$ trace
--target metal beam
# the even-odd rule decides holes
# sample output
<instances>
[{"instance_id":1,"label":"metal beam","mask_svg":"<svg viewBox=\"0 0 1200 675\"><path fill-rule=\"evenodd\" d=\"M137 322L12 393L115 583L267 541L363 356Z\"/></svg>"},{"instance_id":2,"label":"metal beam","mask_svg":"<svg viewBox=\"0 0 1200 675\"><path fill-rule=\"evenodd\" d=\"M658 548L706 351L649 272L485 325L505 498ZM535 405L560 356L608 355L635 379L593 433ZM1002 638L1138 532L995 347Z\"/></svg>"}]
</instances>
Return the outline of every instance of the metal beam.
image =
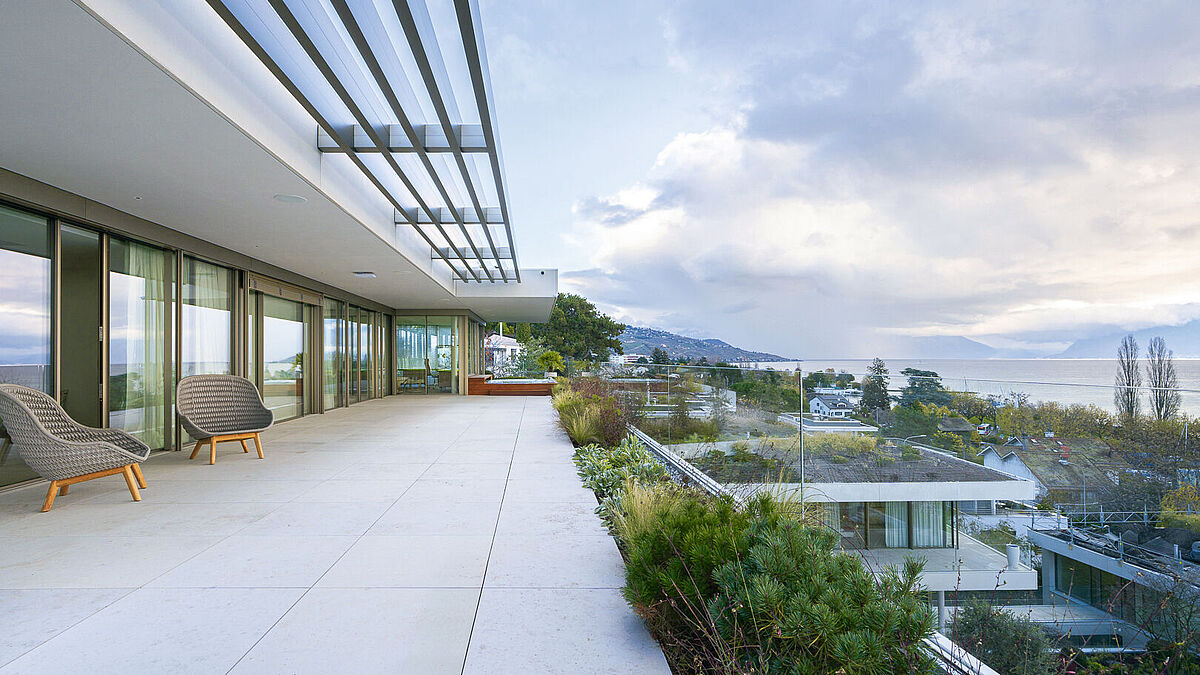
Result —
<instances>
[{"instance_id":1,"label":"metal beam","mask_svg":"<svg viewBox=\"0 0 1200 675\"><path fill-rule=\"evenodd\" d=\"M405 208L382 182L375 172L349 149L353 147L348 128L340 130L325 117L278 64L238 18L221 0L206 0L210 6L295 99L316 122L321 133L343 148L352 162L399 212L404 212ZM411 223L433 252L441 253L441 250L413 220ZM465 282L469 281L466 275L453 264L448 256L440 256L458 278Z\"/></svg>"},{"instance_id":2,"label":"metal beam","mask_svg":"<svg viewBox=\"0 0 1200 675\"><path fill-rule=\"evenodd\" d=\"M502 224L503 222L500 216L500 211L498 207L484 207L484 213L485 219L482 223L476 211L471 208L458 209L455 215L451 209L440 207L432 210L440 217L438 221L442 224L454 224L460 222L468 224ZM416 222L420 224L430 224L435 223L426 212L410 208L407 213L396 213L396 223L403 223Z\"/></svg>"},{"instance_id":3,"label":"metal beam","mask_svg":"<svg viewBox=\"0 0 1200 675\"><path fill-rule=\"evenodd\" d=\"M447 101L442 95L439 81L449 81L438 51L429 52L425 49L424 41L411 7L407 0L393 0L392 4L406 36L445 137L452 146L452 153L471 201L477 213L483 213L484 209L474 184L477 179L468 167L447 107ZM497 248L489 227L484 223L482 229L494 259L499 260ZM423 15L427 35L432 33L432 26L428 21L428 17ZM497 265L505 282L509 275L502 265ZM486 127L481 124L481 132L487 147ZM502 208L501 213L507 229L507 219ZM346 0L334 0L336 4Z\"/></svg>"},{"instance_id":4,"label":"metal beam","mask_svg":"<svg viewBox=\"0 0 1200 675\"><path fill-rule=\"evenodd\" d=\"M443 202L447 206L480 266L491 282L496 280L486 264L466 227L430 157L424 150L424 145L428 138L422 138L410 121L356 18L345 0L332 0L332 4L342 23L388 104L399 121L409 142L428 173ZM457 148L456 131L452 128L446 132L456 156L461 156ZM429 208L423 208L433 224L443 230L441 221ZM452 249L459 255L458 247L448 240ZM390 153L383 153L386 158L395 161ZM377 147L384 148L385 144L376 142Z\"/></svg>"},{"instance_id":5,"label":"metal beam","mask_svg":"<svg viewBox=\"0 0 1200 675\"><path fill-rule=\"evenodd\" d=\"M516 280L520 281L520 270L515 257L515 249L506 195L507 191L495 126L489 79L485 71L486 52L481 33L475 27L480 23L477 4L472 0L454 0L455 8L469 71L470 71L475 99L487 148L509 247L514 252L513 267Z\"/></svg>"},{"instance_id":6,"label":"metal beam","mask_svg":"<svg viewBox=\"0 0 1200 675\"><path fill-rule=\"evenodd\" d=\"M513 258L510 250L506 247L498 247L497 252L499 257L495 260L512 260ZM440 255L450 255L453 253L445 249L442 249L435 253L431 253L431 257L435 259ZM492 260L494 259L485 257L486 260Z\"/></svg>"},{"instance_id":7,"label":"metal beam","mask_svg":"<svg viewBox=\"0 0 1200 675\"><path fill-rule=\"evenodd\" d=\"M304 51L374 145L378 148L386 147L386 142L339 79L327 60L307 34L284 0L267 0ZM391 153L380 153L392 170L410 192L421 208L434 218L430 208ZM436 228L453 250L457 247L440 223L434 222ZM481 281L480 277L469 265L465 256L457 256L476 281ZM477 255L477 259L487 272L481 257ZM489 279L493 278L488 271Z\"/></svg>"},{"instance_id":8,"label":"metal beam","mask_svg":"<svg viewBox=\"0 0 1200 675\"><path fill-rule=\"evenodd\" d=\"M384 151L372 143L368 133L358 124L352 126L352 148L348 149L322 130L318 136L318 151L330 153L345 153L349 152L376 153ZM417 137L422 139L419 150L432 154L455 152L455 147L448 140L444 130L440 125L413 125ZM464 153L481 154L487 152L481 125L464 125L454 125L454 133L459 151ZM387 139L386 151L396 153L414 153L418 151L418 146L414 146L401 124L384 125L384 133Z\"/></svg>"}]
</instances>

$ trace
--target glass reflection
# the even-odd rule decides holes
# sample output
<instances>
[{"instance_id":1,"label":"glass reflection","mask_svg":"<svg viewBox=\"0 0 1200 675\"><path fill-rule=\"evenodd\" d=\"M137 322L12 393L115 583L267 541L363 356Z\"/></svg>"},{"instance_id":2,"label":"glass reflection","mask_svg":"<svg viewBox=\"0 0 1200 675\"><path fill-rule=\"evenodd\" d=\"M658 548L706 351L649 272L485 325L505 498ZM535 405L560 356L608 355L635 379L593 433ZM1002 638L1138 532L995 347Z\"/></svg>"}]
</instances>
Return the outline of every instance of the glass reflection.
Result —
<instances>
[{"instance_id":1,"label":"glass reflection","mask_svg":"<svg viewBox=\"0 0 1200 675\"><path fill-rule=\"evenodd\" d=\"M285 420L303 415L303 372L305 327L303 305L299 303L272 296L260 296L263 311L262 336L263 363L262 367L263 397L267 407L274 412L276 420Z\"/></svg>"},{"instance_id":2,"label":"glass reflection","mask_svg":"<svg viewBox=\"0 0 1200 675\"><path fill-rule=\"evenodd\" d=\"M47 219L0 206L0 299L0 375L0 383L18 384L48 392L52 390L51 349L51 232ZM0 486L21 482L37 476L12 449L0 424Z\"/></svg>"},{"instance_id":3,"label":"glass reflection","mask_svg":"<svg viewBox=\"0 0 1200 675\"><path fill-rule=\"evenodd\" d=\"M171 310L168 277L168 254L159 249L131 242L111 240L109 248L109 426L130 432L152 448L162 448L168 444L167 404L170 375L170 359L167 347L167 328Z\"/></svg>"}]
</instances>

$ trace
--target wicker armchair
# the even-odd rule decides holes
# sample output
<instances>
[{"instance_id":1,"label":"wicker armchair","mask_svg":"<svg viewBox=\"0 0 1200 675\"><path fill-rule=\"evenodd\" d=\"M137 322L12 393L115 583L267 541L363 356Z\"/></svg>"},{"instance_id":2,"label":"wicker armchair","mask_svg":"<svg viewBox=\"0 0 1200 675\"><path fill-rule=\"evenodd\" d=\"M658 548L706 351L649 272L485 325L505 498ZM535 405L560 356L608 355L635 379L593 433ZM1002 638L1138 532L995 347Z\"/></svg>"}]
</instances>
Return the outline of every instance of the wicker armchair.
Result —
<instances>
[{"instance_id":1,"label":"wicker armchair","mask_svg":"<svg viewBox=\"0 0 1200 675\"><path fill-rule=\"evenodd\" d=\"M139 487L147 487L138 464L149 457L150 448L126 432L115 429L95 429L84 426L71 419L53 398L37 390L13 384L1 384L0 389L0 417L15 449L29 466L51 483L41 511L49 511L58 495L67 495L69 485L122 472L134 501L140 501Z\"/></svg>"},{"instance_id":2,"label":"wicker armchair","mask_svg":"<svg viewBox=\"0 0 1200 675\"><path fill-rule=\"evenodd\" d=\"M177 416L183 428L197 443L189 459L194 459L205 442L210 445L210 464L215 464L217 442L240 441L244 452L248 454L247 440L254 439L259 459L264 458L260 433L271 427L274 420L273 414L264 404L255 385L247 379L231 375L194 375L181 380L177 388L176 403Z\"/></svg>"}]
</instances>

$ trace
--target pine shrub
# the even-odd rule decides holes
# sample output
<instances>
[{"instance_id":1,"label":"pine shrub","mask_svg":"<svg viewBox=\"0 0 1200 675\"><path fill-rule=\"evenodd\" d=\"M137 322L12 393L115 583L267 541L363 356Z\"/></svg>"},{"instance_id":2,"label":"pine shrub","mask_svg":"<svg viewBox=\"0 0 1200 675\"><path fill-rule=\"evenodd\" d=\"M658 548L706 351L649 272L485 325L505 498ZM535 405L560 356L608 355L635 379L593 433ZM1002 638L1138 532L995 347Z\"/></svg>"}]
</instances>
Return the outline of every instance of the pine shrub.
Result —
<instances>
[{"instance_id":1,"label":"pine shrub","mask_svg":"<svg viewBox=\"0 0 1200 675\"><path fill-rule=\"evenodd\" d=\"M933 632L933 618L919 589L920 563L910 559L901 570L889 570L877 581L858 557L836 551L836 536L826 530L804 526L795 521L785 520L756 524L751 535L753 543L746 555L722 565L713 572L717 592L707 607L719 635L741 669L757 672L784 673L864 673L933 672L931 663L921 649L921 640Z\"/></svg>"}]
</instances>

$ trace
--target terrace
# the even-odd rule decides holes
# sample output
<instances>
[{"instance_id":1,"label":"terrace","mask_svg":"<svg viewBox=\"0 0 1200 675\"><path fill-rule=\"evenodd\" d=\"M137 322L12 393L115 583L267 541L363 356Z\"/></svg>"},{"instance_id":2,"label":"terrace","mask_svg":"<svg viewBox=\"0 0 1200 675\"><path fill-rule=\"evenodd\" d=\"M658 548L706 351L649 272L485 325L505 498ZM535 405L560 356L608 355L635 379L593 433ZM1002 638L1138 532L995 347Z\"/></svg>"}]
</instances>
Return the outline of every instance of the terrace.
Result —
<instances>
[{"instance_id":1,"label":"terrace","mask_svg":"<svg viewBox=\"0 0 1200 675\"><path fill-rule=\"evenodd\" d=\"M47 513L39 513L44 484L0 493L0 612L6 619L5 640L0 642L0 668L20 672L128 671L130 662L156 672L357 672L382 670L429 673L561 672L669 672L662 652L620 596L624 567L613 540L593 513L595 496L580 485L571 461L572 445L558 427L547 397L389 397L285 423L264 434L266 460L243 455L234 443L219 451L216 465L187 460L188 453L159 453L143 466L148 485L141 503L130 502L120 477L76 485Z\"/></svg>"}]
</instances>

